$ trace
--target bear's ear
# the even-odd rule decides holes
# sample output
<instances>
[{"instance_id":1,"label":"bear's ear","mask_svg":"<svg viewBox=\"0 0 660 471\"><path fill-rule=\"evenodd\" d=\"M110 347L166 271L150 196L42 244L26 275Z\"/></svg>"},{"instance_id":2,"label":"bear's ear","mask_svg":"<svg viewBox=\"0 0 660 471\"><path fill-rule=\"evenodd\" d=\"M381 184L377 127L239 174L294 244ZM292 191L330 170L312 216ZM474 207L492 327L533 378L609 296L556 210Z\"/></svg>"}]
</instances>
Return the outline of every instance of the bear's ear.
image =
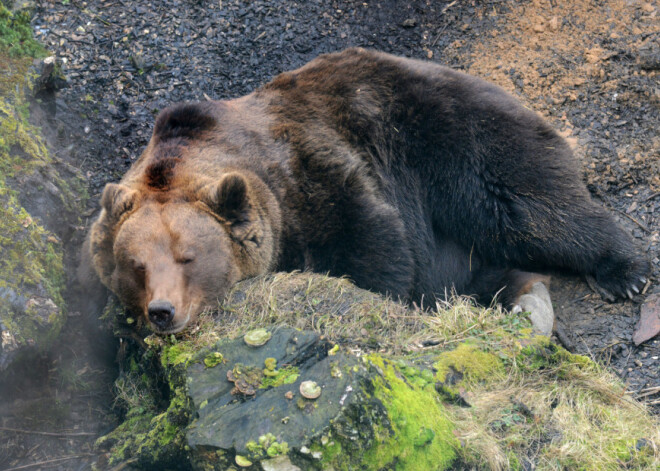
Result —
<instances>
[{"instance_id":1,"label":"bear's ear","mask_svg":"<svg viewBox=\"0 0 660 471\"><path fill-rule=\"evenodd\" d=\"M113 220L117 220L126 212L131 210L135 203L137 192L121 184L110 183L106 185L101 198L101 204L109 216Z\"/></svg>"},{"instance_id":2,"label":"bear's ear","mask_svg":"<svg viewBox=\"0 0 660 471\"><path fill-rule=\"evenodd\" d=\"M251 208L248 183L244 177L238 173L230 173L223 176L217 184L211 184L206 186L202 191L201 198L215 213L229 221L233 225L250 221L250 212Z\"/></svg>"}]
</instances>

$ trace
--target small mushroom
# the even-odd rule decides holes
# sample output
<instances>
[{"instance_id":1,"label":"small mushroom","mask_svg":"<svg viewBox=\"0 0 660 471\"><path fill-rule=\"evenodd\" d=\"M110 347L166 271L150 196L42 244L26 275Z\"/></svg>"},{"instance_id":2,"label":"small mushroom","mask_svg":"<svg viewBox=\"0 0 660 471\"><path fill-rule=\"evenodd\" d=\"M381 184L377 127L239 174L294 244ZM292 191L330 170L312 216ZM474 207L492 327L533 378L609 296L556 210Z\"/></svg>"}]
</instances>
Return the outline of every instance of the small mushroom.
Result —
<instances>
[{"instance_id":1,"label":"small mushroom","mask_svg":"<svg viewBox=\"0 0 660 471\"><path fill-rule=\"evenodd\" d=\"M236 455L235 457L235 461L238 466L243 467L248 467L252 465L252 462L246 458L240 455Z\"/></svg>"},{"instance_id":2,"label":"small mushroom","mask_svg":"<svg viewBox=\"0 0 660 471\"><path fill-rule=\"evenodd\" d=\"M266 330L267 329L259 328L251 331L245 334L244 339L245 343L250 346L254 347L258 347L263 345L268 342L271 337L271 333Z\"/></svg>"},{"instance_id":3,"label":"small mushroom","mask_svg":"<svg viewBox=\"0 0 660 471\"><path fill-rule=\"evenodd\" d=\"M271 370L275 370L277 366L277 361L275 358L269 357L270 358L266 358L264 362L265 366L266 369Z\"/></svg>"},{"instance_id":4,"label":"small mushroom","mask_svg":"<svg viewBox=\"0 0 660 471\"><path fill-rule=\"evenodd\" d=\"M302 396L308 399L314 399L318 398L321 394L321 387L317 385L317 383L313 381L305 381L300 384L300 392Z\"/></svg>"}]
</instances>

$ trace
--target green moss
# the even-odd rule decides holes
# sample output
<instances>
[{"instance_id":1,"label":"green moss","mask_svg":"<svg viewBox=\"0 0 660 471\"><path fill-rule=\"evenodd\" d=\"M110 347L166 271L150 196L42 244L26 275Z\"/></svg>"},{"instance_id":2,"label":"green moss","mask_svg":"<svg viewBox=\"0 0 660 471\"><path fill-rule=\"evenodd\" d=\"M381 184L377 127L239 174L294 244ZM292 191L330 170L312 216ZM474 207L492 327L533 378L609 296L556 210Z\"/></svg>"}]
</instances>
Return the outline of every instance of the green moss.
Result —
<instances>
[{"instance_id":1,"label":"green moss","mask_svg":"<svg viewBox=\"0 0 660 471\"><path fill-rule=\"evenodd\" d=\"M277 374L274 376L264 376L260 387L263 388L273 387L277 387L294 383L298 379L299 375L299 371L298 367L288 366L277 371Z\"/></svg>"},{"instance_id":2,"label":"green moss","mask_svg":"<svg viewBox=\"0 0 660 471\"><path fill-rule=\"evenodd\" d=\"M545 336L536 336L530 340L523 346L515 357L516 363L521 370L529 372L547 368L557 368L557 375L559 379L564 379L570 376L573 372L581 370L596 370L600 368L597 364L587 357L582 355L572 354L560 346L553 343Z\"/></svg>"},{"instance_id":3,"label":"green moss","mask_svg":"<svg viewBox=\"0 0 660 471\"><path fill-rule=\"evenodd\" d=\"M397 371L393 363L374 354L368 356L369 362L383 372L384 378L376 377L373 383L375 397L381 401L386 408L391 430L383 428L375 438L373 446L364 453L363 464L365 469L376 470L392 467L398 470L433 470L448 469L456 456L457 441L452 434L453 426L446 414L438 396L432 388L421 388L406 381L401 373Z\"/></svg>"},{"instance_id":4,"label":"green moss","mask_svg":"<svg viewBox=\"0 0 660 471\"><path fill-rule=\"evenodd\" d=\"M277 366L277 360L274 358L270 357L265 359L264 363L265 367L265 369L271 371L275 371Z\"/></svg>"},{"instance_id":5,"label":"green moss","mask_svg":"<svg viewBox=\"0 0 660 471\"><path fill-rule=\"evenodd\" d=\"M571 354L542 337L532 337L525 324L516 317L501 317L496 328L490 322L492 316L475 312L470 324L445 330L440 323L453 321L451 316L434 319L433 326L439 332L450 331L457 335L451 343L410 354L396 352L396 362L373 355L339 368L330 357L330 376L353 377L353 402L342 410L339 416L312 429L302 440L312 452L297 452L302 445L296 438L280 437L297 449L290 457L301 469L372 470L448 469L452 466L479 469L522 469L533 465L537 469L658 469L658 424L636 403L626 397L624 387L586 357ZM182 446L174 425L184 431L190 419L183 389L185 380L168 379L168 409L153 407L140 414L148 418L124 433L133 435L131 448L124 448L126 439L115 446L129 457L138 457L141 469L166 469L167 458L178 456L180 468L194 460L193 469L237 469L231 445L221 457L213 447L177 455L171 450ZM219 324L210 319L197 331L151 342L154 361L163 350L168 372L174 377L202 368L202 361L213 351L226 348L225 339L227 323ZM278 442L273 435L243 437L242 443L252 438L239 452L257 468L262 460L285 453L289 446ZM273 377L283 377L288 367L277 371L277 362L269 360L262 365L253 360L248 367L262 375L255 386L262 386ZM435 390L440 379L455 387L470 408L444 402ZM289 427L299 427L297 401L293 399L288 404L287 417L272 416ZM318 402L298 398L304 415L321 410L324 395ZM224 370L204 372L224 382ZM196 423L188 428L188 434L198 431ZM154 445L168 452L152 453ZM203 414L211 413L207 399ZM266 285L265 293L279 292ZM172 367L175 361L190 368ZM163 438L149 433L156 428ZM441 351L449 345L457 347L451 351ZM136 444L146 443L137 454ZM464 331L476 335L465 338ZM234 330L238 336L244 328Z\"/></svg>"},{"instance_id":6,"label":"green moss","mask_svg":"<svg viewBox=\"0 0 660 471\"><path fill-rule=\"evenodd\" d=\"M329 463L336 461L338 457L342 455L342 445L337 441L333 440L328 442L326 445L322 445L320 448L322 455L322 462Z\"/></svg>"},{"instance_id":7,"label":"green moss","mask_svg":"<svg viewBox=\"0 0 660 471\"><path fill-rule=\"evenodd\" d=\"M163 348L161 352L161 362L164 367L181 365L185 365L191 361L194 357L196 352L190 348L189 344L185 342L177 343L175 339L174 341L169 341Z\"/></svg>"},{"instance_id":8,"label":"green moss","mask_svg":"<svg viewBox=\"0 0 660 471\"><path fill-rule=\"evenodd\" d=\"M0 175L0 318L19 343L34 341L38 346L47 347L57 335L65 320L62 293L65 282L61 248L52 234L36 223L18 203L15 193L3 186L4 181ZM42 286L49 297L58 307L55 318L43 319L38 313L39 309L27 307L24 312L16 312L11 302L12 297L24 296L26 301L37 286Z\"/></svg>"},{"instance_id":9,"label":"green moss","mask_svg":"<svg viewBox=\"0 0 660 471\"><path fill-rule=\"evenodd\" d=\"M289 453L289 448L287 442L278 442L275 436L270 432L259 437L257 442L252 440L247 442L245 447L248 452L251 459L256 460L267 458L265 457L271 458Z\"/></svg>"},{"instance_id":10,"label":"green moss","mask_svg":"<svg viewBox=\"0 0 660 471\"><path fill-rule=\"evenodd\" d=\"M463 375L463 380L474 382L482 381L502 374L504 370L502 362L496 355L480 350L476 345L469 343L462 343L456 349L441 353L438 359L433 365L437 372L436 377L441 383L445 383L447 375L451 369Z\"/></svg>"},{"instance_id":11,"label":"green moss","mask_svg":"<svg viewBox=\"0 0 660 471\"><path fill-rule=\"evenodd\" d=\"M207 368L211 368L223 363L224 359L223 355L219 352L212 352L204 358L204 363Z\"/></svg>"},{"instance_id":12,"label":"green moss","mask_svg":"<svg viewBox=\"0 0 660 471\"><path fill-rule=\"evenodd\" d=\"M174 463L180 462L186 459L185 427L190 421L191 404L184 388L174 383L170 382L170 399L166 410L159 409L156 399L156 389L160 389L155 384L154 371L149 375L142 375L137 372L130 371L115 382L118 395L128 409L125 421L112 432L97 441L97 447L109 449L109 464L114 465L129 459L136 458L147 467L154 466L160 469L167 469Z\"/></svg>"},{"instance_id":13,"label":"green moss","mask_svg":"<svg viewBox=\"0 0 660 471\"><path fill-rule=\"evenodd\" d=\"M43 57L46 53L45 49L36 41L32 37L32 32L30 24L30 17L29 13L24 11L13 14L3 5L0 2L0 51L8 53L10 56L15 57L27 56L32 57Z\"/></svg>"},{"instance_id":14,"label":"green moss","mask_svg":"<svg viewBox=\"0 0 660 471\"><path fill-rule=\"evenodd\" d=\"M62 249L58 239L26 211L20 203L24 189L14 183L53 163L38 128L29 123L29 103L25 94L31 83L30 67L34 57L45 56L45 51L32 37L29 14L25 12L13 14L0 4L0 62L5 66L0 77L0 318L18 344L32 343L46 349L57 336L65 320L65 306L62 294L65 284ZM74 178L69 182L59 177L53 167L49 167L49 177L58 189L64 207L74 213L79 200L79 192L85 186L82 180ZM49 308L50 316L43 316L44 310L38 307L23 309L20 304L34 297L43 290L58 309Z\"/></svg>"},{"instance_id":15,"label":"green moss","mask_svg":"<svg viewBox=\"0 0 660 471\"><path fill-rule=\"evenodd\" d=\"M263 451L263 447L261 445L254 441L248 441L245 446L248 452L252 454L258 454L262 452Z\"/></svg>"}]
</instances>

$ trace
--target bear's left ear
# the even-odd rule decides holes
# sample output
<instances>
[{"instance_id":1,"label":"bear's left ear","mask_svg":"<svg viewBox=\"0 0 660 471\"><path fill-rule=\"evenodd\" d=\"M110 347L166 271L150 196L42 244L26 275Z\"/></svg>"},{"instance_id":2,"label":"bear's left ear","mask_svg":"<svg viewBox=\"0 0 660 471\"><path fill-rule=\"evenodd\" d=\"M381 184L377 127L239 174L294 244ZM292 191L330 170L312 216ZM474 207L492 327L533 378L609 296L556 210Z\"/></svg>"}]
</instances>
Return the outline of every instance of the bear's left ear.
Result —
<instances>
[{"instance_id":1,"label":"bear's left ear","mask_svg":"<svg viewBox=\"0 0 660 471\"><path fill-rule=\"evenodd\" d=\"M202 189L200 199L210 207L215 213L229 221L232 225L239 224L250 221L250 212L251 208L248 183L244 177L238 173L228 173L222 177L218 183L208 185Z\"/></svg>"}]
</instances>

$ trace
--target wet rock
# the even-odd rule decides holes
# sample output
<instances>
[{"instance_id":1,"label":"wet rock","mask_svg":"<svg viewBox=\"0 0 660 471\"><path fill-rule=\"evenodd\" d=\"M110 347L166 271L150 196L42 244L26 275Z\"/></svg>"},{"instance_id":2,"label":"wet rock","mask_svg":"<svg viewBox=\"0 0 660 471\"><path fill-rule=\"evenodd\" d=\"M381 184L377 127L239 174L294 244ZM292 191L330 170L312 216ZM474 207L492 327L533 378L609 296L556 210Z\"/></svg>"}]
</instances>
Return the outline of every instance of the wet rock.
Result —
<instances>
[{"instance_id":1,"label":"wet rock","mask_svg":"<svg viewBox=\"0 0 660 471\"><path fill-rule=\"evenodd\" d=\"M298 381L285 387L297 390L303 382L301 378L314 379L324 390L323 399L314 401L310 408L307 402L299 403L285 399L282 387L259 389L253 400L246 402L236 401L231 392L232 386L222 379L223 369L208 370L193 363L186 371L188 391L194 408L198 408L200 404L206 404L203 408L197 409L198 418L191 423L186 434L188 444L193 448L214 448L228 451L234 448L238 454L248 456L252 447L249 442L259 443L259 438L269 433L276 437L278 443L287 443L288 447L297 449L314 440L316 434L329 427L331 421L341 419L344 407L358 407L367 371L367 367L361 365L356 358L347 355L327 356L330 345L316 334L288 329L281 329L274 332L271 341L260 349L249 348L240 342L233 342L223 346L223 354L227 360L226 369L231 371L238 365L263 365L266 358L276 358L279 365L294 365L301 371ZM354 372L341 378L333 378L330 373L333 364L340 364L342 369ZM290 418L285 424L282 419L286 417Z\"/></svg>"},{"instance_id":2,"label":"wet rock","mask_svg":"<svg viewBox=\"0 0 660 471\"><path fill-rule=\"evenodd\" d=\"M473 305L463 312L424 313L360 289L343 280L310 273L287 274L279 273L240 282L229 294L217 316L202 316L192 331L165 337L151 335L144 340L149 349L131 358L117 384L118 402L126 408L124 423L97 443L107 452L109 469L129 460L136 469L163 469L224 470L233 468L290 470L327 469L456 469L462 464L455 451L461 446L480 463L483 448L474 445L472 432L485 426L497 431L498 441L507 443L510 437L520 437L532 426L537 430L553 429L552 408L581 408L575 396L604 397L594 411L628 418L619 408L638 414L643 410L626 400L614 403L610 399L625 393L620 383L611 383L589 358L568 353L545 336L533 334L525 317L500 311L484 313ZM259 325L245 316L268 320L269 341L260 347L248 346L242 337ZM639 415L618 426L632 434L628 442L646 435L648 417ZM593 440L594 448L621 438L610 421L601 426L588 423L601 438ZM421 346L432 325L444 332L450 325L454 334L428 348ZM313 400L304 397L299 386L313 381L322 393ZM522 461L540 441L520 444L515 458ZM367 344L362 336L364 317L370 318L369 335L381 338ZM568 444L572 432L555 442L543 436L542 442L557 448ZM338 324L324 324L319 332L304 330L319 326L321 316ZM493 420L484 424L483 409L493 408ZM556 395L556 387L576 388L570 395ZM608 394L593 395L592 385L610 390ZM478 435L489 447L498 448L489 436ZM468 324L453 325L465 315L474 316ZM236 392L237 382L245 378L245 390ZM278 305L275 320L271 306ZM632 433L631 422L641 431ZM368 306L369 316L359 309ZM396 337L398 346L387 341ZM285 324L301 326L301 331ZM511 388L511 377L518 386Z\"/></svg>"},{"instance_id":3,"label":"wet rock","mask_svg":"<svg viewBox=\"0 0 660 471\"><path fill-rule=\"evenodd\" d=\"M119 459L136 458L141 469L167 469L175 464L194 469L224 470L231 466L248 467L258 464L265 470L293 471L303 469L358 468L363 461L366 449L396 449L398 440L402 440L400 424L391 422L391 417L403 417L414 426L415 434L402 442L411 461L429 452L442 457L437 469L443 469L455 460L455 440L443 405L436 400L432 380L410 385L396 363L374 354L362 357L333 348L333 344L316 333L284 327L269 331L273 335L268 343L258 348L246 345L242 338L232 340L222 339L193 354L177 342L150 337L151 351L143 359L157 353L169 385L171 402L166 412L143 419L151 432L143 434L136 427L120 428L101 441L102 446L113 444ZM306 399L298 392L301 385L312 381L324 392L315 399ZM286 379L278 383L255 371L275 365ZM237 377L244 377L246 371L251 378L250 394L236 394ZM223 363L210 368L202 361L209 356L209 349L223 353ZM378 469L394 461L377 453ZM414 403L421 400L429 403L424 413L415 409ZM421 429L439 426L432 436ZM401 402L405 396L412 401L409 410ZM342 375L332 375L333 369L341 369ZM296 391L290 400L285 392ZM295 374L282 373L295 369Z\"/></svg>"},{"instance_id":4,"label":"wet rock","mask_svg":"<svg viewBox=\"0 0 660 471\"><path fill-rule=\"evenodd\" d=\"M413 18L407 18L409 19L405 19L401 24L404 28L414 28L417 24L417 20Z\"/></svg>"},{"instance_id":5,"label":"wet rock","mask_svg":"<svg viewBox=\"0 0 660 471\"><path fill-rule=\"evenodd\" d=\"M660 333L660 293L656 293L649 296L641 307L639 321L635 328L633 339L635 345L639 345L644 342L654 337Z\"/></svg>"},{"instance_id":6,"label":"wet rock","mask_svg":"<svg viewBox=\"0 0 660 471\"><path fill-rule=\"evenodd\" d=\"M70 239L73 225L78 220L83 184L78 171L58 156L52 155L49 148L57 137L47 108L31 102L37 94L47 89L57 89L62 70L54 56L33 61L32 56L13 58L22 64L0 84L0 143L0 166L4 169L0 174L0 258L0 323L2 327L2 340L0 344L0 372L24 357L33 357L35 352L44 352L51 346L59 334L66 319L63 295L66 278L64 271L64 243Z\"/></svg>"}]
</instances>

